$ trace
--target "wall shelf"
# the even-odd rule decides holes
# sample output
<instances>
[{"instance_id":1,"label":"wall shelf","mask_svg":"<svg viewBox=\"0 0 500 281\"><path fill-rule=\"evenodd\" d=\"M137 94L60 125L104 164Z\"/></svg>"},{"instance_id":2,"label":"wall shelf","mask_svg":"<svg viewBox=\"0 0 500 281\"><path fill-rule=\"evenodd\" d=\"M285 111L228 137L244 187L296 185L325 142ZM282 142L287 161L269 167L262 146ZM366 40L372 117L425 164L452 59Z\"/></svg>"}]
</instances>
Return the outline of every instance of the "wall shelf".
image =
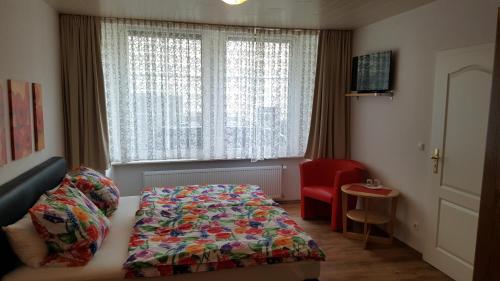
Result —
<instances>
[{"instance_id":1,"label":"wall shelf","mask_svg":"<svg viewBox=\"0 0 500 281\"><path fill-rule=\"evenodd\" d=\"M363 93L351 92L344 95L347 97L358 97L356 98L363 97L371 97L384 96L388 97L392 99L393 97L394 92L393 91L390 91L386 92L373 92Z\"/></svg>"}]
</instances>

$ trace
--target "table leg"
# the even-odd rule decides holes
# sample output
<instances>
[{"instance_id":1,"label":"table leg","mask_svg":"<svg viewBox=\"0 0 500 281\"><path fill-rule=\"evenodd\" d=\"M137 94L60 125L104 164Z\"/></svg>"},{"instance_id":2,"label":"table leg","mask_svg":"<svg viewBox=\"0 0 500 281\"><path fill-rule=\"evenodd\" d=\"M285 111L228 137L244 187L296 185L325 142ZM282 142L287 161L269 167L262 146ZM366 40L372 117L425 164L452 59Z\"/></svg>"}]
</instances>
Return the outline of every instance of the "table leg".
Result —
<instances>
[{"instance_id":1,"label":"table leg","mask_svg":"<svg viewBox=\"0 0 500 281\"><path fill-rule=\"evenodd\" d=\"M342 214L343 220L343 233L345 234L347 231L347 210L348 206L347 205L348 200L348 196L346 193L342 192L342 208L343 216Z\"/></svg>"},{"instance_id":2,"label":"table leg","mask_svg":"<svg viewBox=\"0 0 500 281\"><path fill-rule=\"evenodd\" d=\"M396 220L396 213L397 209L398 197L394 197L391 201L391 212L390 216L391 216L390 220L389 229L390 241L392 242L393 240L394 228Z\"/></svg>"},{"instance_id":3,"label":"table leg","mask_svg":"<svg viewBox=\"0 0 500 281\"><path fill-rule=\"evenodd\" d=\"M364 240L364 249L367 249L368 245L368 242L371 231L371 224L369 224L368 227L368 229L365 235Z\"/></svg>"},{"instance_id":4,"label":"table leg","mask_svg":"<svg viewBox=\"0 0 500 281\"><path fill-rule=\"evenodd\" d=\"M366 235L367 235L368 231L368 216L369 202L368 198L363 198L363 205L365 217L364 218L364 227L363 234Z\"/></svg>"}]
</instances>

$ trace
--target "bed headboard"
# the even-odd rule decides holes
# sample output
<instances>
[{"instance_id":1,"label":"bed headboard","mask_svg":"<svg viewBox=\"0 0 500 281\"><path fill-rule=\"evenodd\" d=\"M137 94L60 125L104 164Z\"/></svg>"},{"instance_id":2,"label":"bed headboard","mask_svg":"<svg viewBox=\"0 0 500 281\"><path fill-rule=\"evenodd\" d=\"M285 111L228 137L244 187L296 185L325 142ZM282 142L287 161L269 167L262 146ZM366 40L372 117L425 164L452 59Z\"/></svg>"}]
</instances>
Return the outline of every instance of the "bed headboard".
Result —
<instances>
[{"instance_id":1,"label":"bed headboard","mask_svg":"<svg viewBox=\"0 0 500 281\"><path fill-rule=\"evenodd\" d=\"M66 161L60 157L53 157L48 160L38 165L22 174L10 181L0 186L0 226L5 226L15 222L24 216L44 192L58 185L66 174L67 170ZM0 230L0 259L2 262L0 269L0 278L8 272L17 267L20 263L17 257L12 251L6 237L4 232Z\"/></svg>"}]
</instances>

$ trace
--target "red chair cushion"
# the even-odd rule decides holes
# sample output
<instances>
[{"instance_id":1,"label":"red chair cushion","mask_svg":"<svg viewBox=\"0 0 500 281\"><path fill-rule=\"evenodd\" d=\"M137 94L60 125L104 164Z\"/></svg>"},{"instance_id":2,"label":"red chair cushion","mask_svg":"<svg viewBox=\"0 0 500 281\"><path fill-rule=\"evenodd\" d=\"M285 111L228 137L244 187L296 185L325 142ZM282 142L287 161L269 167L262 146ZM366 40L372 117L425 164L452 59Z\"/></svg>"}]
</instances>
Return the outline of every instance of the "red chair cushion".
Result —
<instances>
[{"instance_id":1,"label":"red chair cushion","mask_svg":"<svg viewBox=\"0 0 500 281\"><path fill-rule=\"evenodd\" d=\"M306 186L308 187L303 187L302 191L304 197L307 197L322 201L327 203L331 203L332 202L333 192L333 187L323 186Z\"/></svg>"}]
</instances>

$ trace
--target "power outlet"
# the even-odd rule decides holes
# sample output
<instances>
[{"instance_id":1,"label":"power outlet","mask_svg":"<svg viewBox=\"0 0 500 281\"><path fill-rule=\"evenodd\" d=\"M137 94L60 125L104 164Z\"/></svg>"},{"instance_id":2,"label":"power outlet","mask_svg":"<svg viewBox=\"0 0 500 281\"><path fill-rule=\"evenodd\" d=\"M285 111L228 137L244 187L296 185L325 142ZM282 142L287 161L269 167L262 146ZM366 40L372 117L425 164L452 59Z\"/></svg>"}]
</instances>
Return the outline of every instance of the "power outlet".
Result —
<instances>
[{"instance_id":1,"label":"power outlet","mask_svg":"<svg viewBox=\"0 0 500 281\"><path fill-rule=\"evenodd\" d=\"M412 225L412 226L415 231L419 231L420 229L419 223L416 221L414 221Z\"/></svg>"},{"instance_id":2,"label":"power outlet","mask_svg":"<svg viewBox=\"0 0 500 281\"><path fill-rule=\"evenodd\" d=\"M424 142L419 141L417 144L417 149L420 151L425 151L426 146Z\"/></svg>"}]
</instances>

